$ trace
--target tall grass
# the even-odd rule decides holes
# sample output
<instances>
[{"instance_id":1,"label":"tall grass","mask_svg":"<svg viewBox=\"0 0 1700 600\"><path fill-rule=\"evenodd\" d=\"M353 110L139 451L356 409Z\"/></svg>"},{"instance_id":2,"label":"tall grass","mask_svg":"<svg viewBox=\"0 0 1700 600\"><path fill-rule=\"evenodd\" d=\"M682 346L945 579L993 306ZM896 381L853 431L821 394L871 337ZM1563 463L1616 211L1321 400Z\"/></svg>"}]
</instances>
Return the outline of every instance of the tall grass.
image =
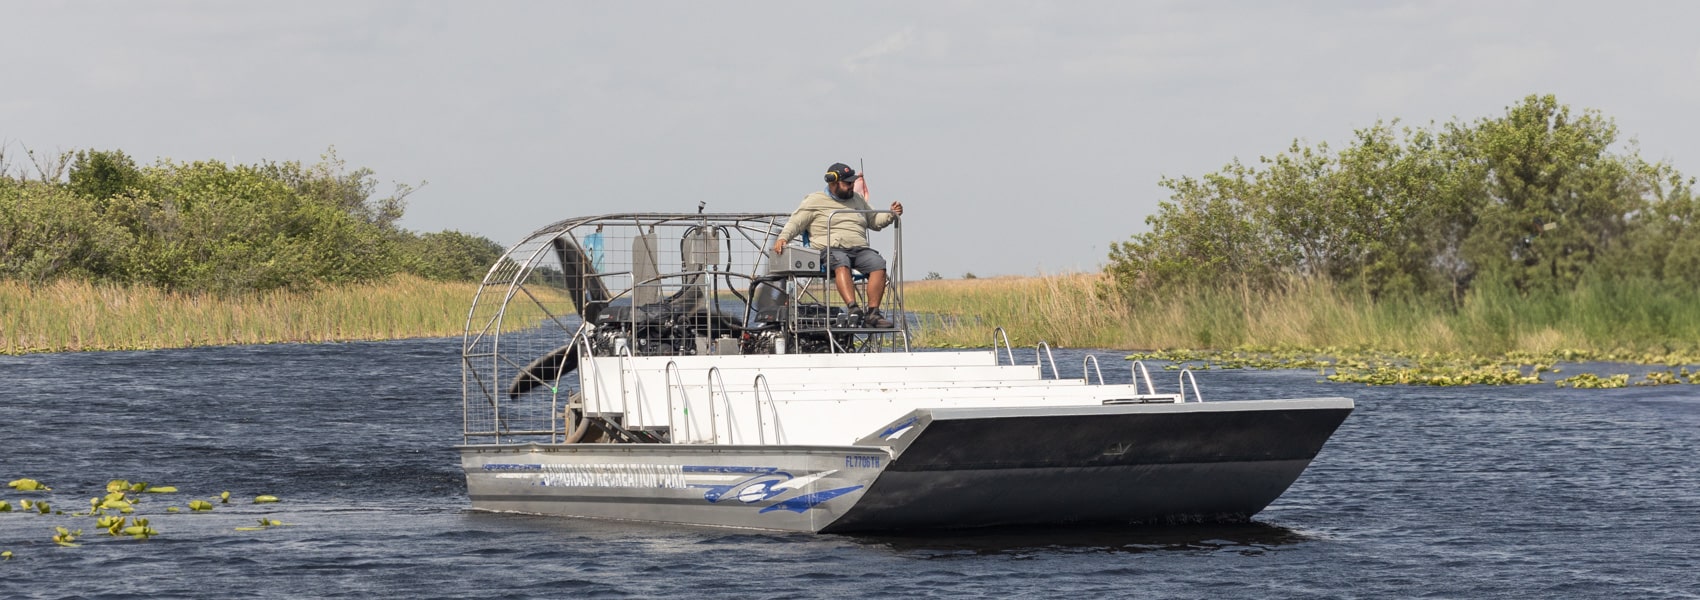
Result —
<instances>
[{"instance_id":1,"label":"tall grass","mask_svg":"<svg viewBox=\"0 0 1700 600\"><path fill-rule=\"evenodd\" d=\"M1256 292L1232 288L1198 288L1132 302L1105 292L1107 282L1097 273L905 283L905 308L922 314L916 343L934 346L990 346L994 327L1003 326L1017 346L1046 341L1056 346L1134 349L1228 349L1244 347L1348 350L1475 355L1576 351L1625 357L1700 353L1700 292L1648 283L1591 284L1570 293L1523 295L1489 285L1470 293L1456 311L1434 301L1371 301L1326 282L1295 282L1282 291ZM275 292L238 296L174 294L147 287L64 281L40 286L0 281L0 353L138 349L285 342L320 342L460 335L477 284L434 282L409 275L383 282L333 287L310 292ZM516 303L505 328L529 326L537 315L523 315L530 303Z\"/></svg>"},{"instance_id":2,"label":"tall grass","mask_svg":"<svg viewBox=\"0 0 1700 600\"><path fill-rule=\"evenodd\" d=\"M1469 293L1455 311L1439 301L1373 301L1324 281L1296 281L1281 291L1257 292L1231 287L1190 289L1168 295L1129 301L1104 291L1107 281L1094 273L1014 278L910 282L905 284L905 308L925 314L916 340L923 345L989 346L993 327L1003 326L1018 346L1044 340L1057 346L1138 349L1227 349L1250 346L1483 355L1516 352L1544 353L1569 350L1597 353L1634 354L1692 353L1700 348L1700 293L1648 283L1592 284L1568 293L1523 295L1495 286Z\"/></svg>"},{"instance_id":3,"label":"tall grass","mask_svg":"<svg viewBox=\"0 0 1700 600\"><path fill-rule=\"evenodd\" d=\"M915 340L922 345L967 346L986 346L992 344L993 328L1003 326L1015 344L1031 344L1043 339L1054 345L1078 347L1125 347L1135 334L1132 308L1121 302L1110 300L1097 293L1098 276L1071 274L1039 277L1010 277L912 282L904 283L904 301L906 310L920 314L920 327Z\"/></svg>"},{"instance_id":4,"label":"tall grass","mask_svg":"<svg viewBox=\"0 0 1700 600\"><path fill-rule=\"evenodd\" d=\"M439 283L412 276L398 276L385 282L331 287L310 292L273 292L234 296L177 294L148 287L65 281L33 286L11 281L0 282L0 353L135 349L285 342L321 342L460 335L477 283Z\"/></svg>"}]
</instances>

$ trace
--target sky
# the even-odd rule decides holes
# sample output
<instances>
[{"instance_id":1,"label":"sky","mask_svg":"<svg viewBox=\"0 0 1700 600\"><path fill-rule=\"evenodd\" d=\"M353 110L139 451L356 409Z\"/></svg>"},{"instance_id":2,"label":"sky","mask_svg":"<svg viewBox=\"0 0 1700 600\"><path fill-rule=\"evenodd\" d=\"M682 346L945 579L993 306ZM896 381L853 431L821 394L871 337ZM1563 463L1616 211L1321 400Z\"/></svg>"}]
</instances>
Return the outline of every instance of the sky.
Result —
<instances>
[{"instance_id":1,"label":"sky","mask_svg":"<svg viewBox=\"0 0 1700 600\"><path fill-rule=\"evenodd\" d=\"M1409 125L1496 117L1529 94L1555 94L1561 103L1610 116L1643 156L1700 175L1700 3L1680 2L722 2L0 2L0 139L8 155L89 148L122 150L139 160L316 161L330 148L351 166L372 168L386 192L394 183L426 184L410 196L402 226L421 232L454 229L512 245L541 225L569 217L618 212L726 212L793 210L832 162L865 164L873 205L904 202L905 273L985 276L1096 271L1113 244L1140 232L1166 196L1160 178L1205 175L1233 161L1280 153L1295 140L1339 146L1357 129L1396 119Z\"/></svg>"}]
</instances>

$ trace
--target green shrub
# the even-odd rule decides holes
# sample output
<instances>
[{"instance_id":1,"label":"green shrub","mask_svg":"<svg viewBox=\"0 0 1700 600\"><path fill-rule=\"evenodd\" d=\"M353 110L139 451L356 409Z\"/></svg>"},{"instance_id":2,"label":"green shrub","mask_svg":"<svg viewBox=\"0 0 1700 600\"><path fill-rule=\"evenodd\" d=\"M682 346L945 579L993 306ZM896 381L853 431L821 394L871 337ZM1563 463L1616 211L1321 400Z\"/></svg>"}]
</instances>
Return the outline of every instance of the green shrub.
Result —
<instances>
[{"instance_id":1,"label":"green shrub","mask_svg":"<svg viewBox=\"0 0 1700 600\"><path fill-rule=\"evenodd\" d=\"M218 161L164 162L140 168L122 151L87 150L64 154L70 162L66 182L45 175L35 182L0 172L0 278L39 283L59 278L141 284L181 292L239 293L282 289L301 290L321 285L374 281L405 272L440 281L478 281L503 250L489 239L452 231L419 235L396 227L411 187L402 184L391 197L375 198L376 180L369 169L348 170L332 150L317 165L266 162L256 166L224 164Z\"/></svg>"}]
</instances>

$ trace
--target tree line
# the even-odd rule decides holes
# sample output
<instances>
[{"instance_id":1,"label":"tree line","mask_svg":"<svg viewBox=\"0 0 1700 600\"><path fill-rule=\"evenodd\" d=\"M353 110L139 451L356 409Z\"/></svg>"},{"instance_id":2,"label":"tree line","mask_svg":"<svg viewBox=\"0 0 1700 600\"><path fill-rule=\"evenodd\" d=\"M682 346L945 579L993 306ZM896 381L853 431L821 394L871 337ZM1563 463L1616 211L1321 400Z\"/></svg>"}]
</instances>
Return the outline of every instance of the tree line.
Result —
<instances>
[{"instance_id":1,"label":"tree line","mask_svg":"<svg viewBox=\"0 0 1700 600\"><path fill-rule=\"evenodd\" d=\"M333 149L316 164L268 161L253 165L231 165L216 161L176 162L165 160L142 166L120 150L85 150L44 155L26 153L36 172L31 177L0 148L0 278L37 283L63 278L148 285L174 291L228 293L282 289L309 289L319 285L371 281L404 272L439 281L479 281L504 248L487 238L451 231L419 234L397 226L412 186L398 184L392 195L377 196L378 182L369 168L349 170Z\"/></svg>"},{"instance_id":2,"label":"tree line","mask_svg":"<svg viewBox=\"0 0 1700 600\"><path fill-rule=\"evenodd\" d=\"M1550 95L1530 95L1497 117L1412 128L1380 122L1356 132L1344 149L1295 142L1284 152L1249 165L1236 160L1214 174L1161 180L1170 195L1146 221L1152 229L1112 245L1106 271L1124 294L1160 292L1186 287L1236 285L1253 290L1278 289L1300 279L1324 279L1373 299L1446 299L1455 306L1471 289L1495 285L1521 293L1562 293L1586 284L1630 281L1690 290L1700 283L1700 230L1691 230L1697 219L1694 182L1667 164L1642 160L1632 141L1620 149L1616 123L1594 110L1573 111Z\"/></svg>"}]
</instances>

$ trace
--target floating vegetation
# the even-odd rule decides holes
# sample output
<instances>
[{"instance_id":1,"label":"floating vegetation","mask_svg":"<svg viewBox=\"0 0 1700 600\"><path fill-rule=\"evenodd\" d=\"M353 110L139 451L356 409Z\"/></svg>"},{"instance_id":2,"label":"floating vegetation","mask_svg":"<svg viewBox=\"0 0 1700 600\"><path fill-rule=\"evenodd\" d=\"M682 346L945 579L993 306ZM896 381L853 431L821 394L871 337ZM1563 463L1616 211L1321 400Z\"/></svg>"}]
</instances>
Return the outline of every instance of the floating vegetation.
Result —
<instances>
[{"instance_id":1,"label":"floating vegetation","mask_svg":"<svg viewBox=\"0 0 1700 600\"><path fill-rule=\"evenodd\" d=\"M1679 379L1686 379L1688 384L1700 384L1700 371L1694 372L1690 372L1687 367L1682 367L1676 375Z\"/></svg>"},{"instance_id":2,"label":"floating vegetation","mask_svg":"<svg viewBox=\"0 0 1700 600\"><path fill-rule=\"evenodd\" d=\"M1628 385L1629 374L1620 374L1603 377L1590 373L1582 373L1556 382L1557 387L1570 387L1580 389L1599 389L1620 388Z\"/></svg>"},{"instance_id":3,"label":"floating vegetation","mask_svg":"<svg viewBox=\"0 0 1700 600\"><path fill-rule=\"evenodd\" d=\"M95 522L101 528L106 530L109 536L129 536L135 539L145 539L159 533L151 527L147 518L137 517L133 519L120 516L100 515Z\"/></svg>"},{"instance_id":4,"label":"floating vegetation","mask_svg":"<svg viewBox=\"0 0 1700 600\"><path fill-rule=\"evenodd\" d=\"M118 535L118 531L123 527L127 520L127 517L100 515L96 520L97 526L108 531L108 535L114 536Z\"/></svg>"},{"instance_id":5,"label":"floating vegetation","mask_svg":"<svg viewBox=\"0 0 1700 600\"><path fill-rule=\"evenodd\" d=\"M283 522L266 518L259 518L259 526L255 527L236 527L235 531L258 531L267 529L273 527L285 525Z\"/></svg>"},{"instance_id":6,"label":"floating vegetation","mask_svg":"<svg viewBox=\"0 0 1700 600\"><path fill-rule=\"evenodd\" d=\"M105 486L105 494L89 497L89 512L74 512L68 516L93 517L94 531L103 531L110 537L124 536L137 540L145 540L160 534L159 530L153 527L148 517L134 513L143 505L146 494L163 494L180 492L175 486L152 486L146 482L112 479ZM60 526L55 528L54 542L64 547L79 547L83 530ZM24 511L32 511L44 515L51 514L65 516L66 512L53 510L48 502L41 500L20 499L18 506ZM228 490L218 495L204 499L193 499L187 503L192 512L211 511L214 507L213 498L228 504L231 494ZM36 480L22 479L11 482L11 487L25 491L41 491L49 489ZM243 529L260 529L283 525L281 521L261 517L259 528L238 528ZM280 499L271 495L255 496L255 504L277 503ZM0 512L13 512L13 503L0 499ZM180 507L170 506L163 509L164 513L183 513ZM10 551L4 557L10 559Z\"/></svg>"},{"instance_id":7,"label":"floating vegetation","mask_svg":"<svg viewBox=\"0 0 1700 600\"><path fill-rule=\"evenodd\" d=\"M1681 384L1682 382L1677 374L1669 371L1654 371L1646 374L1643 380L1636 383L1637 386L1646 386L1669 385Z\"/></svg>"},{"instance_id":8,"label":"floating vegetation","mask_svg":"<svg viewBox=\"0 0 1700 600\"><path fill-rule=\"evenodd\" d=\"M21 492L38 491L51 491L51 488L37 480L25 478L21 478L8 483L8 486L13 488Z\"/></svg>"},{"instance_id":9,"label":"floating vegetation","mask_svg":"<svg viewBox=\"0 0 1700 600\"><path fill-rule=\"evenodd\" d=\"M119 534L130 536L134 539L146 539L159 533L149 526L149 520L145 518L136 518L130 526L120 529Z\"/></svg>"},{"instance_id":10,"label":"floating vegetation","mask_svg":"<svg viewBox=\"0 0 1700 600\"><path fill-rule=\"evenodd\" d=\"M1564 370L1555 363L1573 361L1632 362L1645 364L1663 361L1700 362L1700 358L1678 353L1651 354L1603 353L1578 350L1559 350L1546 353L1509 353L1499 356L1457 355L1420 352L1380 352L1358 349L1328 348L1313 351L1284 348L1241 347L1233 350L1208 351L1186 350L1160 350L1127 355L1127 360L1152 360L1169 362L1163 369L1314 369L1327 381L1381 385L1422 385L1445 386L1482 385L1524 385L1544 382L1543 374L1557 374ZM1584 373L1557 382L1561 387L1610 388L1628 386L1629 375L1606 376ZM1700 383L1700 373L1692 373L1684 366L1679 372L1653 371L1634 384L1640 386Z\"/></svg>"},{"instance_id":11,"label":"floating vegetation","mask_svg":"<svg viewBox=\"0 0 1700 600\"><path fill-rule=\"evenodd\" d=\"M1535 375L1525 375L1520 369L1509 369L1496 366L1486 366L1473 369L1456 371L1440 370L1421 367L1409 368L1379 366L1368 372L1337 372L1326 377L1328 381L1359 383L1370 385L1420 385L1443 386L1480 385L1512 385L1538 383L1540 379Z\"/></svg>"},{"instance_id":12,"label":"floating vegetation","mask_svg":"<svg viewBox=\"0 0 1700 600\"><path fill-rule=\"evenodd\" d=\"M132 482L125 480L112 480L107 486L109 492L116 491L126 491L138 493L142 493L148 490L150 486L147 482Z\"/></svg>"}]
</instances>

